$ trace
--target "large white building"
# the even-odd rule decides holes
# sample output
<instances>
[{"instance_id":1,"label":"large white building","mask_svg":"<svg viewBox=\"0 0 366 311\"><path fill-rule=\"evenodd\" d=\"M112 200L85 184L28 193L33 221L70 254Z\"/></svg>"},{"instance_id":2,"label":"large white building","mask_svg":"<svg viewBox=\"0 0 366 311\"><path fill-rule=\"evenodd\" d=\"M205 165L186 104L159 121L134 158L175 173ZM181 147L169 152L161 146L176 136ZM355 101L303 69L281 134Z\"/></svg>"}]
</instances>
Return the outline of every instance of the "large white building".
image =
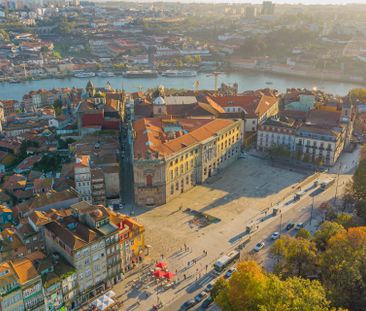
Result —
<instances>
[{"instance_id":1,"label":"large white building","mask_svg":"<svg viewBox=\"0 0 366 311\"><path fill-rule=\"evenodd\" d=\"M335 164L342 152L345 146L351 122L345 122L346 120L341 116L341 112L333 112L321 110L311 110L307 116L305 122L291 120L284 118L271 118L258 127L257 144L257 150L266 151L276 146L281 146L288 150L295 158L314 163L331 166Z\"/></svg>"}]
</instances>

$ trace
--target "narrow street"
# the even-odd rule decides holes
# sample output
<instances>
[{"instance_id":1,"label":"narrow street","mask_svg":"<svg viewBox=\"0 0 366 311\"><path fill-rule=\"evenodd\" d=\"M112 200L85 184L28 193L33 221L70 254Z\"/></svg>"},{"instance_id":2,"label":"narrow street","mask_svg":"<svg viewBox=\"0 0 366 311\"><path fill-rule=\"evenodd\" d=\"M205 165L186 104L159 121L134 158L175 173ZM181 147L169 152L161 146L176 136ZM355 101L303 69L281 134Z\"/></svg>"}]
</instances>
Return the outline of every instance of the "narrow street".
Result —
<instances>
[{"instance_id":1,"label":"narrow street","mask_svg":"<svg viewBox=\"0 0 366 311\"><path fill-rule=\"evenodd\" d=\"M132 125L130 120L131 116L126 113L126 119L123 123L121 129L121 147L120 151L121 161L120 169L121 191L120 196L122 202L124 206L123 212L128 214L133 215L134 207L134 200L133 177L133 161L132 138Z\"/></svg>"}]
</instances>

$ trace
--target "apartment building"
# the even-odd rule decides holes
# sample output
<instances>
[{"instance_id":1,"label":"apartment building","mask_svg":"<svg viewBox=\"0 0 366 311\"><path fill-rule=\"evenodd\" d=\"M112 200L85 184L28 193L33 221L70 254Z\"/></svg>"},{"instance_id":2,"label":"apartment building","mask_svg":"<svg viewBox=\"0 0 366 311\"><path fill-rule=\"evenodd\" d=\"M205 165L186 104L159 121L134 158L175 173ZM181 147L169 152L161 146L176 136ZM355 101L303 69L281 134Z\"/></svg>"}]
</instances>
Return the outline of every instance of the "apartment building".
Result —
<instances>
[{"instance_id":1,"label":"apartment building","mask_svg":"<svg viewBox=\"0 0 366 311\"><path fill-rule=\"evenodd\" d=\"M122 214L113 212L114 211L108 211L110 217L110 221L118 227L118 233L119 237L121 258L122 262L122 268L124 273L134 268L138 263L142 261L144 257L145 247L145 230L143 225L132 218Z\"/></svg>"},{"instance_id":2,"label":"apartment building","mask_svg":"<svg viewBox=\"0 0 366 311\"><path fill-rule=\"evenodd\" d=\"M277 115L279 108L279 99L273 94L265 94L259 91L249 94L230 96L210 96L209 98L224 109L226 118L243 118L244 122L244 133L251 133L256 132L259 125L270 117Z\"/></svg>"},{"instance_id":3,"label":"apartment building","mask_svg":"<svg viewBox=\"0 0 366 311\"><path fill-rule=\"evenodd\" d=\"M93 204L100 204L105 205L106 203L105 185L105 181L104 177L103 170L99 168L92 168L91 171L91 193Z\"/></svg>"},{"instance_id":4,"label":"apartment building","mask_svg":"<svg viewBox=\"0 0 366 311\"><path fill-rule=\"evenodd\" d=\"M74 168L74 172L75 188L77 192L80 199L87 202L92 203L91 177L90 161L90 157L86 155L82 155L84 156L78 157L76 158L76 162Z\"/></svg>"},{"instance_id":5,"label":"apartment building","mask_svg":"<svg viewBox=\"0 0 366 311\"><path fill-rule=\"evenodd\" d=\"M32 261L26 258L23 258L18 260L11 262L12 267L14 270L19 280L19 284L21 288L24 306L25 310L43 311L46 310L45 305L43 291L42 280L40 275L37 271L33 265Z\"/></svg>"},{"instance_id":6,"label":"apartment building","mask_svg":"<svg viewBox=\"0 0 366 311\"><path fill-rule=\"evenodd\" d=\"M0 309L3 311L23 311L25 310L20 282L18 277L10 262L4 262L0 264Z\"/></svg>"},{"instance_id":7,"label":"apartment building","mask_svg":"<svg viewBox=\"0 0 366 311\"><path fill-rule=\"evenodd\" d=\"M351 119L343 117L340 111L311 110L306 116L304 122L287 118L272 118L263 123L258 129L257 142L257 149L263 151L269 150L275 146L281 146L287 149L291 154L295 158L321 165L333 166L336 163L344 148L349 133L352 133L353 123Z\"/></svg>"},{"instance_id":8,"label":"apartment building","mask_svg":"<svg viewBox=\"0 0 366 311\"><path fill-rule=\"evenodd\" d=\"M302 124L291 119L290 121L288 118L271 118L266 121L261 125L259 126L257 136L257 149L264 151L269 149L276 145L277 146L282 146L292 153L295 149L295 140L296 132L297 128Z\"/></svg>"},{"instance_id":9,"label":"apartment building","mask_svg":"<svg viewBox=\"0 0 366 311\"><path fill-rule=\"evenodd\" d=\"M136 204L146 206L154 206L163 204L169 201L192 188L197 184L205 182L210 177L214 175L238 158L242 139L242 120L218 119L214 120L204 119L179 119L146 118L135 121L134 126L135 139L134 144L134 187Z\"/></svg>"},{"instance_id":10,"label":"apartment building","mask_svg":"<svg viewBox=\"0 0 366 311\"><path fill-rule=\"evenodd\" d=\"M115 225L111 224L106 209L102 206L93 206L86 202L80 202L71 206L72 215L63 218L57 221L53 221L45 225L45 234L47 251L50 253L57 253L76 269L76 278L78 285L78 291L75 303L76 307L120 280L122 276L121 262L119 246L118 229Z\"/></svg>"}]
</instances>

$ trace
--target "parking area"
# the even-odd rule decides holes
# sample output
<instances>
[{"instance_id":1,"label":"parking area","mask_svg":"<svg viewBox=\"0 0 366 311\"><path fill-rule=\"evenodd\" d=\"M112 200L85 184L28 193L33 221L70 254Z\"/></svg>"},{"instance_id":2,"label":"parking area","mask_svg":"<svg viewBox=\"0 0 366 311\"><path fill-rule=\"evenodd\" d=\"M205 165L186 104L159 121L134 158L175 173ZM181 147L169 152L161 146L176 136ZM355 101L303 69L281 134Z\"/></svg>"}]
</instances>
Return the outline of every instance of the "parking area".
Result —
<instances>
[{"instance_id":1,"label":"parking area","mask_svg":"<svg viewBox=\"0 0 366 311\"><path fill-rule=\"evenodd\" d=\"M165 205L149 210L143 207L136 210L137 219L145 225L146 231L146 243L152 246L150 254L153 259L157 259L162 255L169 255L180 249L184 244L202 236L207 235L214 231L226 231L231 229L226 225L240 216L244 223L272 205L280 201L297 187L298 183L305 178L307 174L271 166L267 161L253 156L249 155L244 159L240 159L218 175L211 178L210 182L198 186ZM187 213L187 209L199 211L216 218L221 221L200 228L196 226L191 226L195 216L191 213Z\"/></svg>"}]
</instances>

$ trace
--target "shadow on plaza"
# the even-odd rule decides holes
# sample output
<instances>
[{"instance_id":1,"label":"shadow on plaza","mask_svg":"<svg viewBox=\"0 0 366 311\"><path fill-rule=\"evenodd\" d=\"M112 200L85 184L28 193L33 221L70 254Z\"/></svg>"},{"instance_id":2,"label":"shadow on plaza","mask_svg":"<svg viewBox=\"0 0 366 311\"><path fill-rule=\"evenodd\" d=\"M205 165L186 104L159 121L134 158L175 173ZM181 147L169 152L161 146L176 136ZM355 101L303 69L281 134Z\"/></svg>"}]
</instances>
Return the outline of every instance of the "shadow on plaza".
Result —
<instances>
[{"instance_id":1,"label":"shadow on plaza","mask_svg":"<svg viewBox=\"0 0 366 311\"><path fill-rule=\"evenodd\" d=\"M307 177L312 171L301 170L297 170L278 165L263 159L260 161L254 159L248 163L246 159L239 159L224 170L209 178L202 186L212 191L218 190L225 193L225 194L202 208L198 209L201 212L206 212L244 197L249 198L264 198L280 192L284 189L292 186L294 191L297 184ZM181 211L181 209L191 208L190 204L183 201L181 197L174 199L182 202L181 207L171 211L170 216ZM152 210L149 208L136 206L134 209L134 215L137 216ZM253 170L253 166L258 167L258 170ZM275 205L278 202L271 202ZM248 174L245 173L249 170Z\"/></svg>"},{"instance_id":2,"label":"shadow on plaza","mask_svg":"<svg viewBox=\"0 0 366 311\"><path fill-rule=\"evenodd\" d=\"M224 172L222 172L213 177L206 183L203 186L212 190L219 190L227 194L215 200L200 210L202 212L206 212L210 210L227 204L243 197L250 198L264 198L280 192L284 189L290 187L295 190L298 182L300 182L310 174L310 171L302 170L295 171L293 168L289 168L273 166L271 162L266 161L256 162L245 162L246 160L239 160L232 165ZM247 175L237 175L245 172L251 165L258 165L258 170L252 171ZM254 181L249 184L245 183L245 179ZM239 171L238 169L238 165L242 165ZM272 202L274 205L279 202Z\"/></svg>"}]
</instances>

